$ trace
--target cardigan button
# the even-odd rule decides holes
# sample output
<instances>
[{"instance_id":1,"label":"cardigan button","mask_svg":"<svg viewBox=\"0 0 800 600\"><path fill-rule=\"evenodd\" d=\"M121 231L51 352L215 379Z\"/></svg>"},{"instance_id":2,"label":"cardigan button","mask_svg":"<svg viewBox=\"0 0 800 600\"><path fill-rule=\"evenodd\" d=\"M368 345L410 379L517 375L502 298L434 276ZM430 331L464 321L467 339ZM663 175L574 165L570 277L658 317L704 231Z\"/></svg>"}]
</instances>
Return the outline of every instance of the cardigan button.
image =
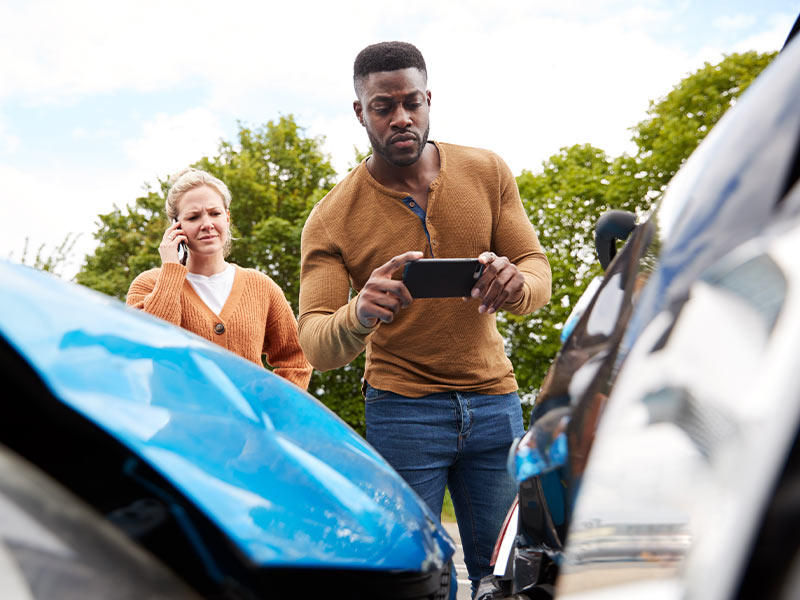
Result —
<instances>
[{"instance_id":1,"label":"cardigan button","mask_svg":"<svg viewBox=\"0 0 800 600\"><path fill-rule=\"evenodd\" d=\"M214 331L215 333L220 335L224 333L225 331L225 325L222 323L217 323L214 327Z\"/></svg>"}]
</instances>

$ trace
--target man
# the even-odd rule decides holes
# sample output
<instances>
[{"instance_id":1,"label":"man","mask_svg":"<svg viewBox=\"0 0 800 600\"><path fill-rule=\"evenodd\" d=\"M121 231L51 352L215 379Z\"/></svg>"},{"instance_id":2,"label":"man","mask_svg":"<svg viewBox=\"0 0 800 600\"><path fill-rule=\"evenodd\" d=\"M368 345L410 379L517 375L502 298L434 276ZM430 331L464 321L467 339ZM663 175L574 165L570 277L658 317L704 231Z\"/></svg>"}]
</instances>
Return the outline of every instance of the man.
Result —
<instances>
[{"instance_id":1,"label":"man","mask_svg":"<svg viewBox=\"0 0 800 600\"><path fill-rule=\"evenodd\" d=\"M522 206L514 177L499 156L487 151L428 141L431 96L424 59L416 47L399 41L371 45L360 52L354 64L355 114L367 132L374 153L346 176L313 210L304 227L301 246L300 343L308 359L320 371L344 366L365 350L366 437L439 516L446 486L450 488L473 590L481 577L491 573L490 560L495 540L516 488L504 466L512 439L523 434L521 410L513 369L496 326L496 311L501 308L516 314L528 314L549 302L551 281L550 266ZM399 277L405 264L423 257L479 257L485 268L469 299L413 299ZM348 297L351 285L358 295Z\"/></svg>"}]
</instances>

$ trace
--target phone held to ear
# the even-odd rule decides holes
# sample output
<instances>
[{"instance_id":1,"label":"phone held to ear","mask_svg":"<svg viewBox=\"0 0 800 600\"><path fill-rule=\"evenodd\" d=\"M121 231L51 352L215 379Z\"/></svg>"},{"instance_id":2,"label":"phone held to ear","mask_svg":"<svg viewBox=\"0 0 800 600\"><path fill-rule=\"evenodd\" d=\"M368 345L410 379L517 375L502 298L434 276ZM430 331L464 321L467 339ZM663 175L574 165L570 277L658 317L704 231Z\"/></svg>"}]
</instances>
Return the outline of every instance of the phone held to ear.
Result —
<instances>
[{"instance_id":1,"label":"phone held to ear","mask_svg":"<svg viewBox=\"0 0 800 600\"><path fill-rule=\"evenodd\" d=\"M180 263L185 266L187 261L188 251L186 243L183 241L178 244L178 259ZM173 219L173 223L178 223L177 219Z\"/></svg>"},{"instance_id":2,"label":"phone held to ear","mask_svg":"<svg viewBox=\"0 0 800 600\"><path fill-rule=\"evenodd\" d=\"M455 258L437 259L421 259L406 264L403 273L403 281L413 298L470 297L472 289L482 274L483 266L477 259L469 258Z\"/></svg>"}]
</instances>

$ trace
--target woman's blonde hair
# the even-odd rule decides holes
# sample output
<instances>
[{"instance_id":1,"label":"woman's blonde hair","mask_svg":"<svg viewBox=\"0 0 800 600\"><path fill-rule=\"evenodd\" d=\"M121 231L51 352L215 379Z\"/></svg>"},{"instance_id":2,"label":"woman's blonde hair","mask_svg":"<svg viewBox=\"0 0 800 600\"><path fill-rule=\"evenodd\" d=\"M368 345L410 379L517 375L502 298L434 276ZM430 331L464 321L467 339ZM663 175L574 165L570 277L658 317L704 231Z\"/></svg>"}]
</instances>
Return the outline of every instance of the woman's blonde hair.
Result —
<instances>
[{"instance_id":1,"label":"woman's blonde hair","mask_svg":"<svg viewBox=\"0 0 800 600\"><path fill-rule=\"evenodd\" d=\"M169 181L170 185L165 204L167 216L172 221L176 221L179 213L178 206L180 200L187 191L203 186L208 186L216 190L220 195L223 201L225 209L229 210L232 199L231 192L223 181L205 171L191 167L189 167L170 177ZM232 242L231 230L230 225L223 249L225 257L229 254Z\"/></svg>"}]
</instances>

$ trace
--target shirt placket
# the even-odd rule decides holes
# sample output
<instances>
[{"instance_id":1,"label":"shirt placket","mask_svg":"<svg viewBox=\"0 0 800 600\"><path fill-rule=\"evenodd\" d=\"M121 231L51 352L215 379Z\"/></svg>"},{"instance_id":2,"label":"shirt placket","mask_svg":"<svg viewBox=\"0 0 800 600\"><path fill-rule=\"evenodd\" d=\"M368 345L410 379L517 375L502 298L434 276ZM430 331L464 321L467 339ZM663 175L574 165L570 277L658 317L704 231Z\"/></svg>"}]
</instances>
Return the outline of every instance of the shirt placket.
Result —
<instances>
[{"instance_id":1,"label":"shirt placket","mask_svg":"<svg viewBox=\"0 0 800 600\"><path fill-rule=\"evenodd\" d=\"M430 224L430 220L425 211L415 202L411 196L409 196L403 199L404 204L419 218L424 232L428 241L429 248L431 253L431 257L435 257L436 253L434 248L437 244L437 240L434 238L432 239L428 226Z\"/></svg>"}]
</instances>

